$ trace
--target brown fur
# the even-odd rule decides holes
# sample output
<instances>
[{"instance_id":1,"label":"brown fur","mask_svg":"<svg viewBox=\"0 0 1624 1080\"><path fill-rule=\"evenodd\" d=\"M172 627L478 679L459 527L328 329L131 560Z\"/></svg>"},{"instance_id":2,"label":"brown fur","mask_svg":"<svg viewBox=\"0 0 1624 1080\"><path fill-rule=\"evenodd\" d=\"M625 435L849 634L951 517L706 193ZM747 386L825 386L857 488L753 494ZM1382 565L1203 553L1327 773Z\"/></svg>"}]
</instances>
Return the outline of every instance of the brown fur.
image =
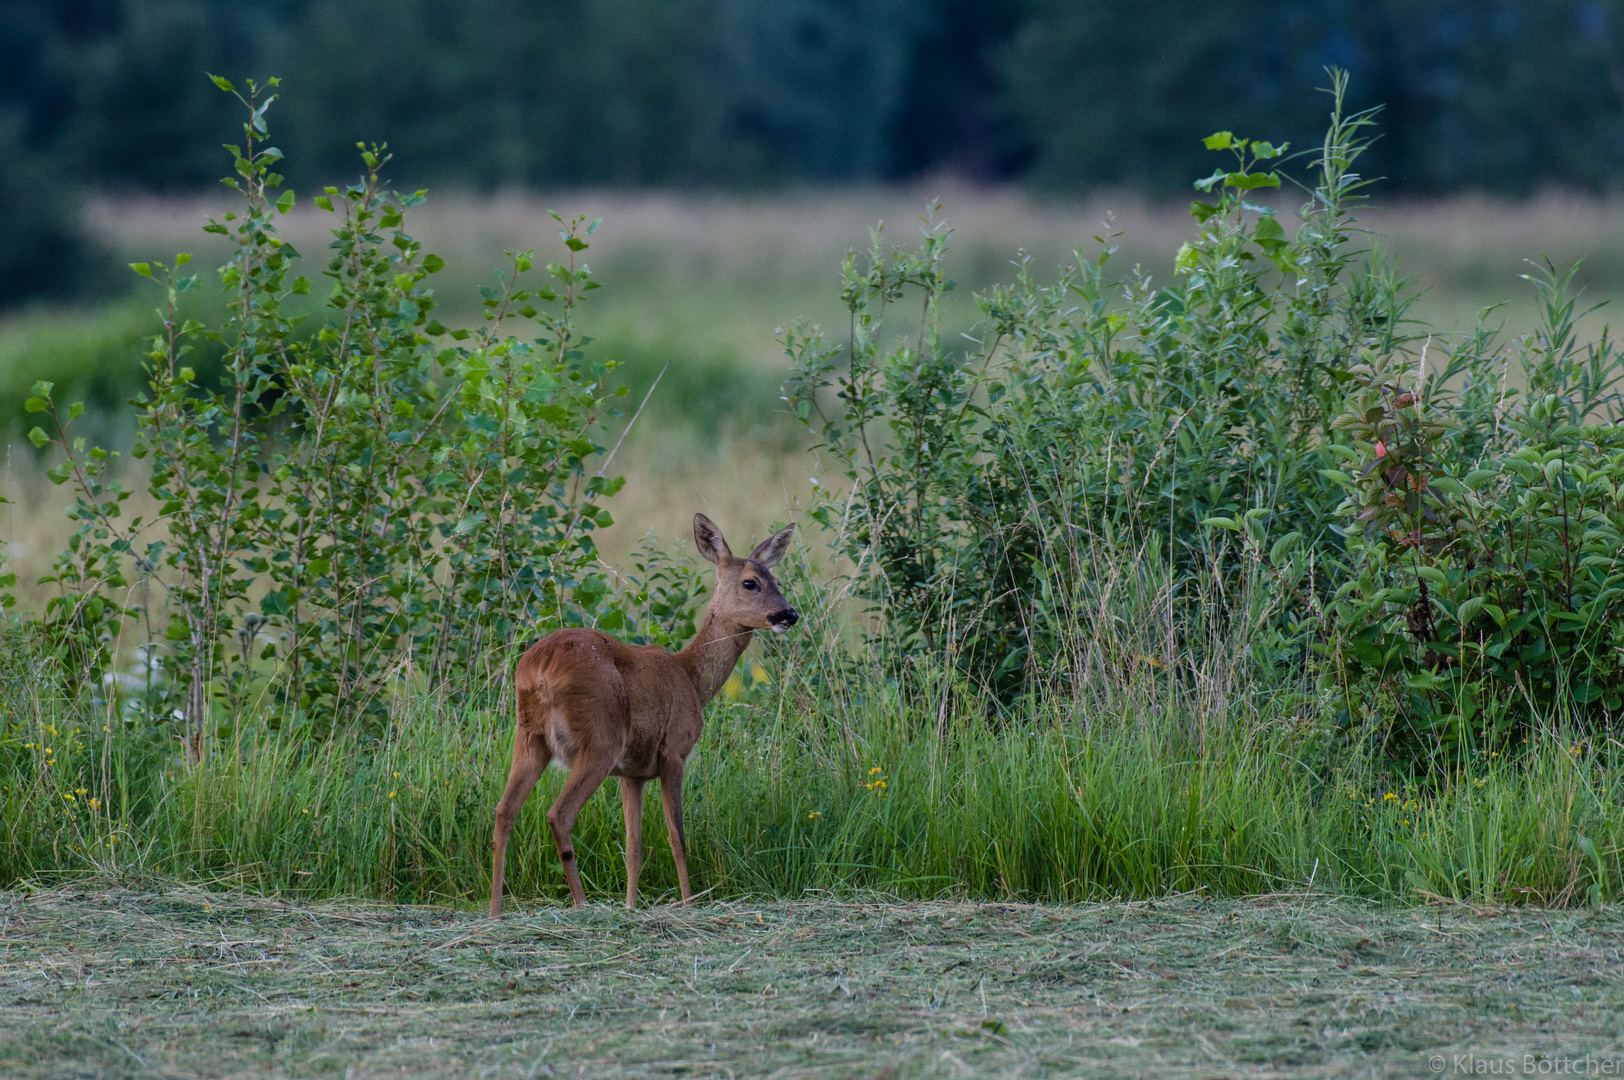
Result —
<instances>
[{"instance_id":1,"label":"brown fur","mask_svg":"<svg viewBox=\"0 0 1624 1080\"><path fill-rule=\"evenodd\" d=\"M515 675L516 729L510 778L496 811L490 915L501 912L505 854L514 820L543 770L556 758L568 771L568 780L547 815L575 907L586 903L570 835L585 800L610 776L619 777L626 830L627 907L635 907L637 882L643 860L641 835L643 786L658 777L670 843L684 905L692 904L682 817L681 783L686 762L702 732L703 707L723 685L757 629L787 629L798 618L785 601L769 569L786 551L794 525L766 540L743 559L733 557L716 525L703 515L695 515L695 538L701 554L717 565L717 585L695 638L679 654L654 646L627 645L598 630L574 628L557 631L536 643L520 658Z\"/></svg>"}]
</instances>

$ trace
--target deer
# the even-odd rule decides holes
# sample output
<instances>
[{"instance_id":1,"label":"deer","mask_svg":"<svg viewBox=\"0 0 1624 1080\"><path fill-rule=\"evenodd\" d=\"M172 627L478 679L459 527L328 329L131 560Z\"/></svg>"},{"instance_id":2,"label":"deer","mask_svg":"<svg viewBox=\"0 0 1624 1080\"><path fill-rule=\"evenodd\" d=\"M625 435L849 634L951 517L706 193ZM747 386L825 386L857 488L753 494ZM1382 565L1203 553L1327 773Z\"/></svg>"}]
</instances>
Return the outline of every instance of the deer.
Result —
<instances>
[{"instance_id":1,"label":"deer","mask_svg":"<svg viewBox=\"0 0 1624 1080\"><path fill-rule=\"evenodd\" d=\"M636 908L638 878L643 862L642 825L644 786L658 778L670 847L675 862L683 906L692 906L682 808L682 783L686 763L703 730L703 708L723 686L758 629L786 633L800 618L784 598L771 571L787 550L795 527L793 523L756 546L746 558L734 557L718 526L703 514L695 514L693 528L697 549L716 569L716 586L694 639L676 654L655 645L630 645L594 628L567 628L553 632L531 646L518 661L514 678L516 726L509 778L495 811L490 918L501 916L505 855L515 818L544 770L555 760L568 771L563 789L546 814L575 909L586 903L571 837L576 818L590 796L612 775L619 779L626 835L627 909Z\"/></svg>"}]
</instances>

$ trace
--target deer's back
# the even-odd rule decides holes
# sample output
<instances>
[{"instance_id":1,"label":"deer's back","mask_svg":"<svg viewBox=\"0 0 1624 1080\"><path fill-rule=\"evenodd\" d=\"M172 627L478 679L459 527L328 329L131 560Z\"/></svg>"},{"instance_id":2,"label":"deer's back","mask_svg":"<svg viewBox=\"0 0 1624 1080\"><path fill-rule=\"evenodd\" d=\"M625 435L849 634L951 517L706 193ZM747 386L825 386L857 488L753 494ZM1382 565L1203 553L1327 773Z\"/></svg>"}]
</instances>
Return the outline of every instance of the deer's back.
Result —
<instances>
[{"instance_id":1,"label":"deer's back","mask_svg":"<svg viewBox=\"0 0 1624 1080\"><path fill-rule=\"evenodd\" d=\"M600 631L571 627L553 633L535 644L520 658L516 674L519 724L545 739L553 753L566 767L580 752L609 755L615 762L610 774L647 778L658 775L661 756L673 754L685 759L698 738L702 713L693 683L674 655L659 647L627 645Z\"/></svg>"}]
</instances>

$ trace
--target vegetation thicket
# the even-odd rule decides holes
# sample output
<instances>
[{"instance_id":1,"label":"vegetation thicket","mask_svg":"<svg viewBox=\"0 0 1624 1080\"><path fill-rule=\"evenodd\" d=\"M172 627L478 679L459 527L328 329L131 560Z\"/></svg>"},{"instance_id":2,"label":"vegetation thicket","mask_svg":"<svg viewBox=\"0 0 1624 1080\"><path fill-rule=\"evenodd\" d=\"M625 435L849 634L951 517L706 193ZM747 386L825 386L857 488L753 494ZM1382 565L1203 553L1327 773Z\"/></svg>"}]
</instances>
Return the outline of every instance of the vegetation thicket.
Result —
<instances>
[{"instance_id":1,"label":"vegetation thicket","mask_svg":"<svg viewBox=\"0 0 1624 1080\"><path fill-rule=\"evenodd\" d=\"M1303 883L1374 896L1601 903L1624 885L1624 766L1615 734L1624 686L1623 364L1609 337L1579 338L1569 272L1535 271L1545 316L1537 331L1509 342L1491 325L1459 337L1429 335L1409 318L1411 289L1355 226L1372 113L1345 110L1345 76L1333 72L1332 111L1293 234L1257 193L1281 187L1289 148L1220 132L1206 139L1224 163L1198 185L1194 229L1164 285L1137 271L1114 285L1111 237L1049 287L1027 273L975 297L982 320L963 346L940 333L948 232L927 218L920 249L852 254L844 265L845 334L790 327L787 403L818 441L820 537L782 577L802 626L767 645L764 673L734 684L689 773L695 875L723 894L879 886L901 893L1077 898L1187 890L1252 893ZM591 541L618 489L601 421L624 395L573 320L595 280L580 261L594 223L559 220L565 254L534 283L528 251L482 293L483 321L472 331L440 325L428 280L443 267L405 228L416 202L379 184L383 147L363 149L364 177L314 200L333 217L326 304L308 318L293 306L313 289L275 223L292 205L267 138L265 89L248 84L243 142L231 150L241 207L209 224L234 244L221 276L230 304L216 327L179 316L186 258L134 267L164 287L165 312L135 414L154 517L125 518L129 490L107 454L73 434L83 406L59 404L44 383L29 404L78 528L50 578L58 593L40 614L9 617L0 693L5 877L135 866L297 892L478 898L512 722L508 675L519 648L558 625L591 624L635 640L675 644L690 636L702 581L686 561L647 546L624 578L601 571ZM620 891L614 807L597 797L576 823L578 866L592 893ZM561 881L539 846L546 788L521 815L508 875L514 892L560 894ZM188 364L200 344L220 357L218 386ZM669 889L671 867L654 859L650 885Z\"/></svg>"},{"instance_id":2,"label":"vegetation thicket","mask_svg":"<svg viewBox=\"0 0 1624 1080\"><path fill-rule=\"evenodd\" d=\"M1375 250L1359 263L1353 211L1367 182L1355 171L1372 114L1344 115L1339 75L1332 118L1294 238L1252 193L1280 187L1279 147L1218 132L1206 144L1233 159L1196 185L1214 197L1191 206L1200 233L1180 249L1169 284L1135 272L1117 298L1105 284L1111 246L1046 286L1028 275L976 297L983 319L966 351L944 346L935 323L946 236L929 222L919 251L848 258L844 272L850 327L842 340L797 326L784 339L796 365L787 398L845 475L812 510L857 569L854 588L884 619L877 650L893 667L929 655L1006 702L1037 692L1070 696L1095 667L1150 662L1175 684L1241 654L1262 686L1315 674L1346 724L1377 721L1421 745L1489 745L1559 704L1606 727L1624 706L1624 435L1624 362L1607 334L1585 344L1576 335L1571 273L1538 266L1530 277L1543 299L1543 325L1514 343L1489 324L1457 339L1435 338L1408 316L1414 291ZM1160 646L1139 657L1099 630L1110 566L1130 559L1174 615ZM909 329L886 333L887 315Z\"/></svg>"}]
</instances>

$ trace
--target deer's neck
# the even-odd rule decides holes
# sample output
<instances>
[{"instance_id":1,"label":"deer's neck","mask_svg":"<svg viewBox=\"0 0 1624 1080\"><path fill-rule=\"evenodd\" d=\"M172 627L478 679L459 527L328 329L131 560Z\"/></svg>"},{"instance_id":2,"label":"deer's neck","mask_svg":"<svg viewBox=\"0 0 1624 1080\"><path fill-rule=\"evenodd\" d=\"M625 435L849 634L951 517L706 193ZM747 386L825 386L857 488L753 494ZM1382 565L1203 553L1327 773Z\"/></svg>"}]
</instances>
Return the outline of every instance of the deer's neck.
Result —
<instances>
[{"instance_id":1,"label":"deer's neck","mask_svg":"<svg viewBox=\"0 0 1624 1080\"><path fill-rule=\"evenodd\" d=\"M702 705L711 700L727 681L737 662L752 640L753 630L723 624L708 607L696 636L677 656L693 682Z\"/></svg>"}]
</instances>

